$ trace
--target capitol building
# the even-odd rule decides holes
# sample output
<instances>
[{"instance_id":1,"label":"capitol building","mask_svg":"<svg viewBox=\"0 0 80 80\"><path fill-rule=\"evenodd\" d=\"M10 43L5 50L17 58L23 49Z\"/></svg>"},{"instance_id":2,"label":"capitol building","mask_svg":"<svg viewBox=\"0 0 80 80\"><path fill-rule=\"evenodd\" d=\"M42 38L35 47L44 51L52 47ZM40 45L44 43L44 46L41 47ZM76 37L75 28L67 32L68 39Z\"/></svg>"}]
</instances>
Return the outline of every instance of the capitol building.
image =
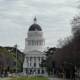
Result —
<instances>
[{"instance_id":1,"label":"capitol building","mask_svg":"<svg viewBox=\"0 0 80 80\"><path fill-rule=\"evenodd\" d=\"M33 24L30 26L27 34L27 38L25 38L25 47L24 51L25 57L23 65L23 72L25 75L28 74L32 74L41 75L46 74L46 70L45 67L41 67L41 66L42 59L43 61L46 57L44 52L45 40L44 38L42 29L40 25L38 23L37 25L37 20L35 16Z\"/></svg>"}]
</instances>

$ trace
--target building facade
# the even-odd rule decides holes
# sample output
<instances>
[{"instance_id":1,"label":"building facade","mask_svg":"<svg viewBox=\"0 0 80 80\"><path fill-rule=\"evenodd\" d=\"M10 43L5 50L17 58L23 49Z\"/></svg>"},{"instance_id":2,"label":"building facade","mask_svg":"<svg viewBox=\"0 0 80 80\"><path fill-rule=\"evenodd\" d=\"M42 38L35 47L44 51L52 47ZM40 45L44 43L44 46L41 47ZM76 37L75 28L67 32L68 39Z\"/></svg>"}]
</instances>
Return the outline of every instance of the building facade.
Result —
<instances>
[{"instance_id":1,"label":"building facade","mask_svg":"<svg viewBox=\"0 0 80 80\"><path fill-rule=\"evenodd\" d=\"M41 29L40 25L37 24L37 20L38 19L34 18L34 22L30 27L28 31L27 38L25 38L25 47L24 51L25 57L23 65L23 70L24 74L38 74L36 75L46 74L46 70L43 66L42 68L41 65L42 60L46 58L45 55L44 51L43 53L44 49L45 41L43 34L42 27Z\"/></svg>"}]
</instances>

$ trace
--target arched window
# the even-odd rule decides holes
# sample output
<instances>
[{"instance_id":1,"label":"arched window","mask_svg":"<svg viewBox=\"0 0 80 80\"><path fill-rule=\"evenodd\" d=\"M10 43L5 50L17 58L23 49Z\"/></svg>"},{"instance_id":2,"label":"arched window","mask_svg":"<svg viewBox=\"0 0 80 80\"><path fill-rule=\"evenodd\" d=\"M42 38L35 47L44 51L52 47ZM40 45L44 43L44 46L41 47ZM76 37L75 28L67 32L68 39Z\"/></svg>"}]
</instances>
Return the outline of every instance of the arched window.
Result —
<instances>
[{"instance_id":1,"label":"arched window","mask_svg":"<svg viewBox=\"0 0 80 80\"><path fill-rule=\"evenodd\" d=\"M30 57L30 61L32 61L32 57Z\"/></svg>"},{"instance_id":2,"label":"arched window","mask_svg":"<svg viewBox=\"0 0 80 80\"><path fill-rule=\"evenodd\" d=\"M26 57L26 58L27 63L29 58L27 57Z\"/></svg>"},{"instance_id":3,"label":"arched window","mask_svg":"<svg viewBox=\"0 0 80 80\"><path fill-rule=\"evenodd\" d=\"M40 45L42 45L42 41L41 40L39 41Z\"/></svg>"},{"instance_id":4,"label":"arched window","mask_svg":"<svg viewBox=\"0 0 80 80\"><path fill-rule=\"evenodd\" d=\"M38 74L40 74L40 69L38 69Z\"/></svg>"},{"instance_id":5,"label":"arched window","mask_svg":"<svg viewBox=\"0 0 80 80\"><path fill-rule=\"evenodd\" d=\"M44 74L44 70L42 70L42 74Z\"/></svg>"},{"instance_id":6,"label":"arched window","mask_svg":"<svg viewBox=\"0 0 80 80\"><path fill-rule=\"evenodd\" d=\"M36 42L36 43L38 47L38 39Z\"/></svg>"},{"instance_id":7,"label":"arched window","mask_svg":"<svg viewBox=\"0 0 80 80\"><path fill-rule=\"evenodd\" d=\"M42 57L42 60L44 60L44 57Z\"/></svg>"},{"instance_id":8,"label":"arched window","mask_svg":"<svg viewBox=\"0 0 80 80\"><path fill-rule=\"evenodd\" d=\"M28 40L28 45L30 45L30 40Z\"/></svg>"},{"instance_id":9,"label":"arched window","mask_svg":"<svg viewBox=\"0 0 80 80\"><path fill-rule=\"evenodd\" d=\"M36 62L36 57L34 57L34 61Z\"/></svg>"},{"instance_id":10,"label":"arched window","mask_svg":"<svg viewBox=\"0 0 80 80\"><path fill-rule=\"evenodd\" d=\"M34 41L32 39L31 43L32 41L32 45L34 45Z\"/></svg>"},{"instance_id":11,"label":"arched window","mask_svg":"<svg viewBox=\"0 0 80 80\"><path fill-rule=\"evenodd\" d=\"M34 45L36 45L36 41L34 39Z\"/></svg>"},{"instance_id":12,"label":"arched window","mask_svg":"<svg viewBox=\"0 0 80 80\"><path fill-rule=\"evenodd\" d=\"M38 57L39 62L40 61L40 57Z\"/></svg>"}]
</instances>

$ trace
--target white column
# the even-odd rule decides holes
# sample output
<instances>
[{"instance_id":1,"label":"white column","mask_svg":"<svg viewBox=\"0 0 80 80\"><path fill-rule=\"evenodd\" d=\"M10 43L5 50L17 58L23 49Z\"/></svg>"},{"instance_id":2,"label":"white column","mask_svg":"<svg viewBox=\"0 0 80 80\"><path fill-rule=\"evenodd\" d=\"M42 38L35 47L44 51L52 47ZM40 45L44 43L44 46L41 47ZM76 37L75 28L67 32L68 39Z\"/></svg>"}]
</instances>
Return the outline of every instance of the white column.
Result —
<instances>
[{"instance_id":1,"label":"white column","mask_svg":"<svg viewBox=\"0 0 80 80\"><path fill-rule=\"evenodd\" d=\"M30 67L30 57L28 57L28 67Z\"/></svg>"},{"instance_id":2,"label":"white column","mask_svg":"<svg viewBox=\"0 0 80 80\"><path fill-rule=\"evenodd\" d=\"M41 62L41 56L40 58L39 65ZM40 69L40 64L39 67Z\"/></svg>"},{"instance_id":3,"label":"white column","mask_svg":"<svg viewBox=\"0 0 80 80\"><path fill-rule=\"evenodd\" d=\"M26 75L26 68L23 68L23 74Z\"/></svg>"},{"instance_id":4,"label":"white column","mask_svg":"<svg viewBox=\"0 0 80 80\"><path fill-rule=\"evenodd\" d=\"M33 56L32 59L32 67L33 69L34 58Z\"/></svg>"},{"instance_id":5,"label":"white column","mask_svg":"<svg viewBox=\"0 0 80 80\"><path fill-rule=\"evenodd\" d=\"M37 57L38 67L39 69L39 65L40 61L39 63L39 57Z\"/></svg>"},{"instance_id":6,"label":"white column","mask_svg":"<svg viewBox=\"0 0 80 80\"><path fill-rule=\"evenodd\" d=\"M36 74L38 74L38 69L36 69Z\"/></svg>"},{"instance_id":7,"label":"white column","mask_svg":"<svg viewBox=\"0 0 80 80\"><path fill-rule=\"evenodd\" d=\"M42 74L42 69L40 69L40 74Z\"/></svg>"}]
</instances>

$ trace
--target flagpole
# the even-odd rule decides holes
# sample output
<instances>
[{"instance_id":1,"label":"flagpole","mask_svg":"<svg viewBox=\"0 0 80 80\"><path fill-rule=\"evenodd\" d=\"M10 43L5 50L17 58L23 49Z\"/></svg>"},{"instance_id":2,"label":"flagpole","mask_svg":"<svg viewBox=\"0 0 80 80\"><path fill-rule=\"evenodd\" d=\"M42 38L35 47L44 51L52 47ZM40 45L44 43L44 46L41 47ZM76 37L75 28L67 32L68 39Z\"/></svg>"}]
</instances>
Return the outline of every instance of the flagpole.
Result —
<instances>
[{"instance_id":1,"label":"flagpole","mask_svg":"<svg viewBox=\"0 0 80 80\"><path fill-rule=\"evenodd\" d=\"M17 44L15 45L16 53L16 76L17 74Z\"/></svg>"}]
</instances>

